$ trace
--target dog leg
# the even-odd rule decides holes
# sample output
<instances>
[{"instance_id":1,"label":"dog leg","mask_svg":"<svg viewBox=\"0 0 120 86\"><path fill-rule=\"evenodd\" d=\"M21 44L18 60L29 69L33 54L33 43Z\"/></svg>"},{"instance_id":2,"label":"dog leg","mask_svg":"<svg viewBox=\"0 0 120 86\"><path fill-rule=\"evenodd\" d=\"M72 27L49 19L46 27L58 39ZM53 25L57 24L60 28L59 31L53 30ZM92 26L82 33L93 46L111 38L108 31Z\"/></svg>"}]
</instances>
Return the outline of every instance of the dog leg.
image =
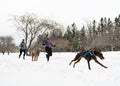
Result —
<instances>
[{"instance_id":1,"label":"dog leg","mask_svg":"<svg viewBox=\"0 0 120 86\"><path fill-rule=\"evenodd\" d=\"M34 57L32 55L32 61L34 61Z\"/></svg>"},{"instance_id":2,"label":"dog leg","mask_svg":"<svg viewBox=\"0 0 120 86\"><path fill-rule=\"evenodd\" d=\"M76 61L74 60L73 60L68 64L71 65L73 61Z\"/></svg>"},{"instance_id":3,"label":"dog leg","mask_svg":"<svg viewBox=\"0 0 120 86\"><path fill-rule=\"evenodd\" d=\"M91 70L90 63L90 62L91 61L87 60L89 70Z\"/></svg>"},{"instance_id":4,"label":"dog leg","mask_svg":"<svg viewBox=\"0 0 120 86\"><path fill-rule=\"evenodd\" d=\"M75 64L79 62L81 60L82 56L80 56L74 64L73 67L75 67Z\"/></svg>"},{"instance_id":5,"label":"dog leg","mask_svg":"<svg viewBox=\"0 0 120 86\"><path fill-rule=\"evenodd\" d=\"M38 61L38 57L39 57L38 55L37 59Z\"/></svg>"},{"instance_id":6,"label":"dog leg","mask_svg":"<svg viewBox=\"0 0 120 86\"><path fill-rule=\"evenodd\" d=\"M35 61L37 61L37 57L36 56Z\"/></svg>"},{"instance_id":7,"label":"dog leg","mask_svg":"<svg viewBox=\"0 0 120 86\"><path fill-rule=\"evenodd\" d=\"M35 60L36 62L38 59L38 57L36 57Z\"/></svg>"},{"instance_id":8,"label":"dog leg","mask_svg":"<svg viewBox=\"0 0 120 86\"><path fill-rule=\"evenodd\" d=\"M79 52L75 57L69 64L70 66L72 62L78 60L81 55Z\"/></svg>"},{"instance_id":9,"label":"dog leg","mask_svg":"<svg viewBox=\"0 0 120 86\"><path fill-rule=\"evenodd\" d=\"M96 59L97 60L93 60L100 65L105 68L108 68L102 64Z\"/></svg>"}]
</instances>

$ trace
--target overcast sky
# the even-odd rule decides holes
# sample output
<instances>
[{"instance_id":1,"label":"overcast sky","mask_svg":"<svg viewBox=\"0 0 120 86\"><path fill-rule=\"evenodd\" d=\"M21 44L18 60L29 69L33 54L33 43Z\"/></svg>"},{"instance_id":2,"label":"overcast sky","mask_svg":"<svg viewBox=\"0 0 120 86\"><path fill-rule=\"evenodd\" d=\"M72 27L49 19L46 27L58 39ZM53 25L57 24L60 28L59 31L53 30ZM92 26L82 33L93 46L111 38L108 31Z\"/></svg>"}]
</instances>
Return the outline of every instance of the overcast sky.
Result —
<instances>
[{"instance_id":1,"label":"overcast sky","mask_svg":"<svg viewBox=\"0 0 120 86\"><path fill-rule=\"evenodd\" d=\"M20 36L15 29L13 23L12 23L9 21L8 21L11 17L11 15L22 15L28 12L29 13L34 13L41 17L42 18L46 18L54 20L58 22L59 23L63 24L65 26L72 24L74 22L76 23L78 27L82 27L83 24L86 24L85 20L95 20L99 21L101 17L109 17L112 19L113 19L120 14L120 0L1 0L0 3L0 36L3 35L10 35L14 37L14 38L18 38L17 41L19 38L19 36Z\"/></svg>"}]
</instances>

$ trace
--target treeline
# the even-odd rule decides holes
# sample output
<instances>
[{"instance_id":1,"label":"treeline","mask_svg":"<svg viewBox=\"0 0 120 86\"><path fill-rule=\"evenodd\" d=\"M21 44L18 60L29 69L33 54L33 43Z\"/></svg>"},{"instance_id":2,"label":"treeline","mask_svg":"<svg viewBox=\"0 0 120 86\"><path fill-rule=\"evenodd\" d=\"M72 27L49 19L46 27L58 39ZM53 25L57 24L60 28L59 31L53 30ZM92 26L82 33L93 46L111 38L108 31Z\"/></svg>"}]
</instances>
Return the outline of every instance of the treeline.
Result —
<instances>
[{"instance_id":1,"label":"treeline","mask_svg":"<svg viewBox=\"0 0 120 86\"><path fill-rule=\"evenodd\" d=\"M35 49L39 47L42 47L44 50L42 43L44 38L47 33L50 33L52 37L51 37L53 41L56 46L57 47L53 48L53 51L60 52L73 52L80 51L83 49L88 49L97 48L102 50L103 51L115 51L120 50L120 15L116 17L113 21L109 18L103 17L105 18L101 18L97 23L95 19L91 22L85 22L88 24L83 26L82 28L78 28L76 24L74 23L65 27L55 21L47 19L42 19L40 18L36 15L27 13L27 14L20 16L13 16L13 20L18 31L21 31L23 34L28 47L28 51L30 52ZM4 40L8 38L0 37L0 52L3 52L3 54L6 50L9 54L9 52L16 52L18 48L12 43L12 39L13 41L12 37L11 40L4 42ZM9 43L9 47L8 45Z\"/></svg>"},{"instance_id":2,"label":"treeline","mask_svg":"<svg viewBox=\"0 0 120 86\"><path fill-rule=\"evenodd\" d=\"M2 53L4 55L6 52L9 56L9 53L14 53L18 51L18 48L13 41L13 38L10 36L0 36L0 53Z\"/></svg>"},{"instance_id":3,"label":"treeline","mask_svg":"<svg viewBox=\"0 0 120 86\"><path fill-rule=\"evenodd\" d=\"M120 50L120 15L113 20L115 21L113 21L109 18L103 17L105 18L101 18L99 22L97 24L96 20L91 21L93 22L89 22L88 21L87 26L83 26L82 28L77 28L76 24L74 23L68 26L67 27L65 33L61 32L61 30L57 31L51 31L52 39L56 45L56 47L52 50L62 52L62 51L66 51L66 52L70 51L74 52L75 51L79 51L83 49L88 49L97 48L102 50L103 51L115 51ZM43 47L41 43L42 43L42 39L44 39L44 37L45 33L43 34L38 36L37 41L35 44L37 43L37 45ZM63 34L60 34L61 33ZM41 45L38 45L39 44Z\"/></svg>"}]
</instances>

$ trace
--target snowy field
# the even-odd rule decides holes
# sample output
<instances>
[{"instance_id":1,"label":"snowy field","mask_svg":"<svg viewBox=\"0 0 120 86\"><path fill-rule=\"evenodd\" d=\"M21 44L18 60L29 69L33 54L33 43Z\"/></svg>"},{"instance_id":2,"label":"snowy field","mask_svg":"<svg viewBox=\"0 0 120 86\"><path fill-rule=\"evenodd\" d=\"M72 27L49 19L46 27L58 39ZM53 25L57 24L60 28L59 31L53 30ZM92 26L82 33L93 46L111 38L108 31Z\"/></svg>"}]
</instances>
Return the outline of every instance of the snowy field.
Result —
<instances>
[{"instance_id":1,"label":"snowy field","mask_svg":"<svg viewBox=\"0 0 120 86\"><path fill-rule=\"evenodd\" d=\"M98 59L101 63L109 67L106 69L97 64L92 60L91 63L91 69L93 70L88 70L87 61L83 58L78 64L77 63L75 68L71 67L74 65L69 65L69 62L75 57L76 53L53 53L53 56L51 57L49 62L47 62L45 57L45 53L41 53L39 57L38 61L33 62L31 61L31 57L26 56L26 58L24 61L22 58L18 59L18 57L19 53L12 54L8 55L6 54L4 55L0 54L0 86L120 86L120 52L103 52L105 59L103 60Z\"/></svg>"}]
</instances>

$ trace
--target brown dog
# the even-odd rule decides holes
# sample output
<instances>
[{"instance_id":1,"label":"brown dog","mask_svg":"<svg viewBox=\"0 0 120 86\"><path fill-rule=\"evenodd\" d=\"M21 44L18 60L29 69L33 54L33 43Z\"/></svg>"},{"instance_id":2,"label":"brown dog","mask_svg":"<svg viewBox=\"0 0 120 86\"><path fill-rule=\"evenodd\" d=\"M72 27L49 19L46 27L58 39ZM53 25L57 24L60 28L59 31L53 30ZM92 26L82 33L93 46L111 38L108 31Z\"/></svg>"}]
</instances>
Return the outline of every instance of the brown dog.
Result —
<instances>
[{"instance_id":1,"label":"brown dog","mask_svg":"<svg viewBox=\"0 0 120 86\"><path fill-rule=\"evenodd\" d=\"M32 51L32 61L37 61L40 53L42 50L43 49L39 48L35 51Z\"/></svg>"},{"instance_id":2,"label":"brown dog","mask_svg":"<svg viewBox=\"0 0 120 86\"><path fill-rule=\"evenodd\" d=\"M73 64L71 63L75 61L74 65L72 66L75 67L75 64L79 62L82 58L82 57L86 59L88 64L88 67L91 71L90 62L92 59L98 64L105 68L107 68L107 67L100 63L97 59L98 56L101 60L105 58L104 57L103 55L100 51L92 50L87 50L89 51L85 51L81 53L78 53L75 57L69 64L69 65Z\"/></svg>"}]
</instances>

